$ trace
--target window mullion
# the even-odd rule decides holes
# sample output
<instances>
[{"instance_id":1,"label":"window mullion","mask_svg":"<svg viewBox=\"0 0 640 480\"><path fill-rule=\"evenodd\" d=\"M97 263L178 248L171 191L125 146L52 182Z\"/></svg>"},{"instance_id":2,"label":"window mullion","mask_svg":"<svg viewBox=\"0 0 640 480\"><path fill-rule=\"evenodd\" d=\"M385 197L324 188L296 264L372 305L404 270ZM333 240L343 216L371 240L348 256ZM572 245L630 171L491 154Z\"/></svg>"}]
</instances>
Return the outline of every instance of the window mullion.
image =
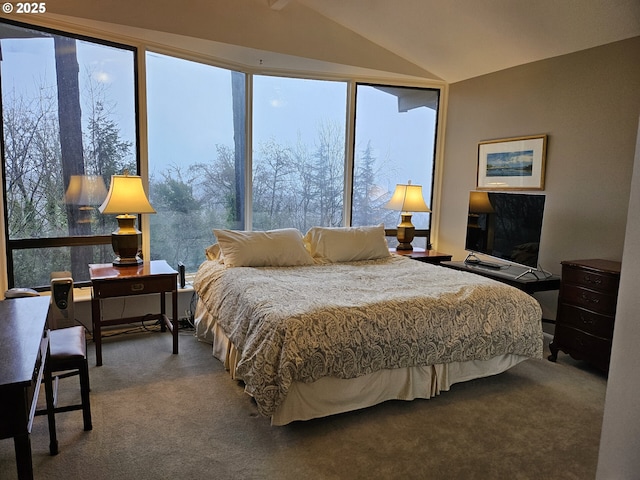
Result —
<instances>
[{"instance_id":1,"label":"window mullion","mask_svg":"<svg viewBox=\"0 0 640 480\"><path fill-rule=\"evenodd\" d=\"M244 230L252 230L253 218L253 163L253 95L253 74L245 74L246 81L245 96L245 139L246 143L245 154L245 170L244 207Z\"/></svg>"}]
</instances>

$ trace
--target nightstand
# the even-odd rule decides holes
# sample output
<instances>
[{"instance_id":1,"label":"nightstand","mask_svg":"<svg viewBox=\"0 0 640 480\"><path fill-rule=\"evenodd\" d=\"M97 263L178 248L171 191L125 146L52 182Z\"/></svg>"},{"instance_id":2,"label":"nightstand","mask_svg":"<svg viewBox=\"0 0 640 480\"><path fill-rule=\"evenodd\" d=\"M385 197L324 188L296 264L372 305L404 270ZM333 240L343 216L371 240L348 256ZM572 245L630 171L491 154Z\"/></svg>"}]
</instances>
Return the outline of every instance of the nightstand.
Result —
<instances>
[{"instance_id":1,"label":"nightstand","mask_svg":"<svg viewBox=\"0 0 640 480\"><path fill-rule=\"evenodd\" d=\"M450 261L453 255L441 253L434 250L426 250L419 248L415 248L411 251L398 251L394 248L390 248L390 253L395 253L399 255L406 256L412 259L420 261L426 263L435 264L439 264L443 261Z\"/></svg>"},{"instance_id":2,"label":"nightstand","mask_svg":"<svg viewBox=\"0 0 640 480\"><path fill-rule=\"evenodd\" d=\"M162 331L170 330L173 337L173 354L178 354L178 314L177 279L178 272L174 270L163 259L144 263L138 266L122 267L115 267L111 264L93 264L89 265L92 288L91 306L92 310L93 338L96 348L96 366L102 366L102 327L126 324L156 319L160 321ZM136 317L108 319L102 319L101 300L114 297L124 297L148 294L160 294L160 313ZM165 295L168 291L172 295L172 320L166 316Z\"/></svg>"}]
</instances>

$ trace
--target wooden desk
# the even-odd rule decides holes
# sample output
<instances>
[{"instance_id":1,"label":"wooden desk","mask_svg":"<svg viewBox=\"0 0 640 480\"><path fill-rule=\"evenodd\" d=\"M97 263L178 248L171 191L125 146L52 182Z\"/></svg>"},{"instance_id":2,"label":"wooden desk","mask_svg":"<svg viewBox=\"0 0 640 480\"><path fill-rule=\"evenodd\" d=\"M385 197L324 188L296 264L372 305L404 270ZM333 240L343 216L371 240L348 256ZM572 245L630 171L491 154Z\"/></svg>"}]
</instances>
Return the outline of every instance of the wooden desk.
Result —
<instances>
[{"instance_id":1,"label":"wooden desk","mask_svg":"<svg viewBox=\"0 0 640 480\"><path fill-rule=\"evenodd\" d=\"M156 319L160 320L162 332L169 329L173 337L173 354L178 354L178 322L177 271L173 270L164 260L145 262L140 266L122 267L115 267L111 264L89 264L90 275L92 286L92 312L93 338L96 348L96 366L102 366L102 326L119 325ZM120 318L103 320L101 309L101 299L147 294L160 294L160 313L136 317ZM172 294L172 320L166 316L165 295L168 291Z\"/></svg>"},{"instance_id":2,"label":"wooden desk","mask_svg":"<svg viewBox=\"0 0 640 480\"><path fill-rule=\"evenodd\" d=\"M49 350L49 340L46 322L50 299L44 296L40 297L19 298L0 301L0 438L14 438L16 460L19 479L33 479L33 473L30 436L31 429ZM51 445L50 449L53 454L57 453L57 443L55 433L55 419L53 413L49 408L52 404L51 380L49 371L47 382L47 402Z\"/></svg>"},{"instance_id":3,"label":"wooden desk","mask_svg":"<svg viewBox=\"0 0 640 480\"><path fill-rule=\"evenodd\" d=\"M558 290L560 287L560 277L556 275L544 277L542 273L537 273L537 277L532 274L528 274L519 278L515 278L528 270L524 267L510 265L506 268L502 269L494 269L468 264L463 261L444 261L440 265L455 269L470 272L490 278L513 286L530 294L541 291Z\"/></svg>"}]
</instances>

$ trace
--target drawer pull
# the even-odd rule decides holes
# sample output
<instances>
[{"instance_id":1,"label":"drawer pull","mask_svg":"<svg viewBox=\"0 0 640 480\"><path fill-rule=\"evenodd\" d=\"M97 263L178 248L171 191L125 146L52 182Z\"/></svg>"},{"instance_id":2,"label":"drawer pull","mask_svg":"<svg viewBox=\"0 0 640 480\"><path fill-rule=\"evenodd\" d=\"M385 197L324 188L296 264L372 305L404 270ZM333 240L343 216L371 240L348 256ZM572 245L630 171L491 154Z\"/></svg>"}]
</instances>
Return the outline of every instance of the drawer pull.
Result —
<instances>
[{"instance_id":1,"label":"drawer pull","mask_svg":"<svg viewBox=\"0 0 640 480\"><path fill-rule=\"evenodd\" d=\"M588 325L593 325L595 322L593 318L584 318L586 317L582 314L580 314L580 319L583 324Z\"/></svg>"},{"instance_id":2,"label":"drawer pull","mask_svg":"<svg viewBox=\"0 0 640 480\"><path fill-rule=\"evenodd\" d=\"M131 284L131 290L135 292L143 291L144 289L144 284L142 283Z\"/></svg>"},{"instance_id":3,"label":"drawer pull","mask_svg":"<svg viewBox=\"0 0 640 480\"><path fill-rule=\"evenodd\" d=\"M602 283L602 279L599 277L591 277L593 276L586 274L588 275L584 275L584 280L585 282L594 284L599 285Z\"/></svg>"},{"instance_id":4,"label":"drawer pull","mask_svg":"<svg viewBox=\"0 0 640 480\"><path fill-rule=\"evenodd\" d=\"M584 301L589 302L596 304L597 304L601 301L600 300L599 298L591 297L585 293L583 292L581 296L581 297Z\"/></svg>"}]
</instances>

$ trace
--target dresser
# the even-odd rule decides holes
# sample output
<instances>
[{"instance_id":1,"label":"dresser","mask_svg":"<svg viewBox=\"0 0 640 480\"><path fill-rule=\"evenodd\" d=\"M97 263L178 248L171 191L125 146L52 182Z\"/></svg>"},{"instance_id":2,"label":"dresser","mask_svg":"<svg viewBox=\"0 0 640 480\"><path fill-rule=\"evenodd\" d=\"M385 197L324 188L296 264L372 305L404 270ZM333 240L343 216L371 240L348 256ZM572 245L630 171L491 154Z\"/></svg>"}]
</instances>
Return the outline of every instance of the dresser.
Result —
<instances>
[{"instance_id":1,"label":"dresser","mask_svg":"<svg viewBox=\"0 0 640 480\"><path fill-rule=\"evenodd\" d=\"M621 266L621 262L597 259L562 261L562 273L554 338L550 345L551 354L548 359L555 362L559 351L564 352L579 360L584 360L604 371L608 371L611 351Z\"/></svg>"}]
</instances>

